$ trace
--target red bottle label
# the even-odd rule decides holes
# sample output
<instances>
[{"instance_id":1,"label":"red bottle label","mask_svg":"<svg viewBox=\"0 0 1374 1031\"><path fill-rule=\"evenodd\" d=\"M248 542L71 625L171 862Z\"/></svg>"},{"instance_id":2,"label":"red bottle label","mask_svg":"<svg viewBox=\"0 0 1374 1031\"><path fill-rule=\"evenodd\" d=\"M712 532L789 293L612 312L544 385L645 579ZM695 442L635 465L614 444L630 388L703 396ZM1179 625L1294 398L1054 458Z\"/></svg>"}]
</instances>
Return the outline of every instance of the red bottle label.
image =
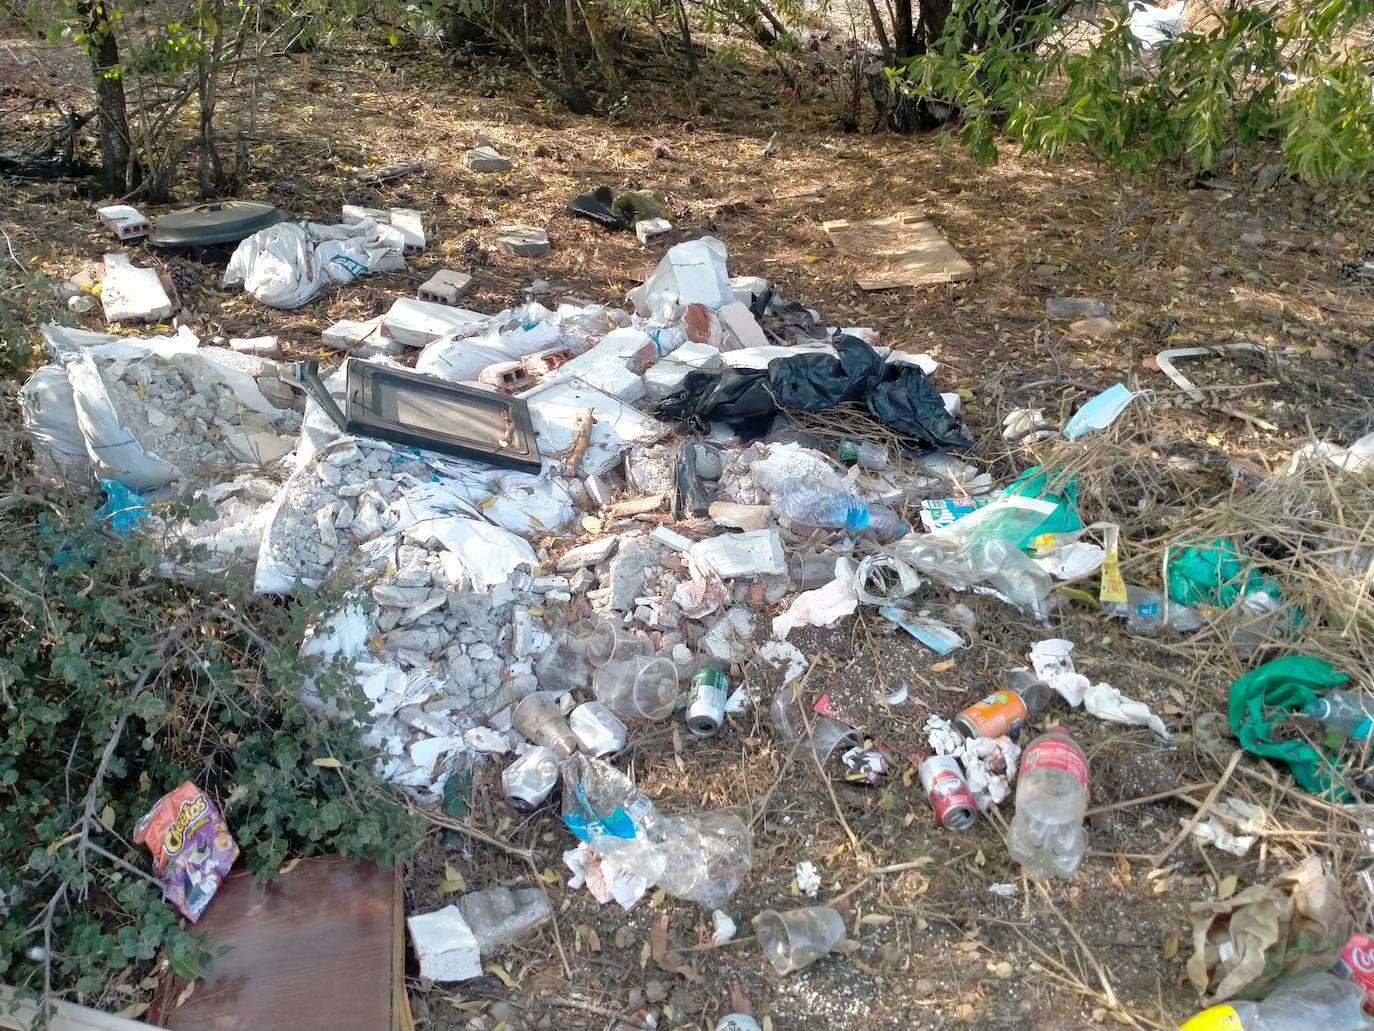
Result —
<instances>
[{"instance_id":1,"label":"red bottle label","mask_svg":"<svg viewBox=\"0 0 1374 1031\"><path fill-rule=\"evenodd\" d=\"M1022 757L1018 777L1023 779L1035 770L1047 768L1057 768L1067 773L1082 785L1086 791L1088 780L1088 767L1085 754L1073 741L1061 738L1043 738L1037 740L1027 747Z\"/></svg>"},{"instance_id":2,"label":"red bottle label","mask_svg":"<svg viewBox=\"0 0 1374 1031\"><path fill-rule=\"evenodd\" d=\"M1365 991L1364 1010L1374 1014L1374 938L1358 932L1352 935L1342 948L1333 971L1336 975L1363 986Z\"/></svg>"}]
</instances>

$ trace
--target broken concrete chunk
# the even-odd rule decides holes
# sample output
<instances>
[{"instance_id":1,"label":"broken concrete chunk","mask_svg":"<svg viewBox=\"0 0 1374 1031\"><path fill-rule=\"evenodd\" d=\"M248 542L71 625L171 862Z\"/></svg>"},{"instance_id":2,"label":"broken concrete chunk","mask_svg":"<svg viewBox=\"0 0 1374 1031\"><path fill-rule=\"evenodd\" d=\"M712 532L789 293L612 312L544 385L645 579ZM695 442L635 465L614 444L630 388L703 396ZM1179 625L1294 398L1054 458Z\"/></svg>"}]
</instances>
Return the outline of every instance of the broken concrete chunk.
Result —
<instances>
[{"instance_id":1,"label":"broken concrete chunk","mask_svg":"<svg viewBox=\"0 0 1374 1031\"><path fill-rule=\"evenodd\" d=\"M763 529L767 524L772 508L767 505L750 505L724 501L710 503L708 512L710 517L717 525L749 531Z\"/></svg>"},{"instance_id":2,"label":"broken concrete chunk","mask_svg":"<svg viewBox=\"0 0 1374 1031\"><path fill-rule=\"evenodd\" d=\"M655 354L655 346L648 334L641 330L632 328L620 328L607 333L595 346L561 365L544 379L544 385L565 382L576 379L625 402L634 403L644 396L645 385L644 378L637 374L632 367L651 360Z\"/></svg>"},{"instance_id":3,"label":"broken concrete chunk","mask_svg":"<svg viewBox=\"0 0 1374 1031\"><path fill-rule=\"evenodd\" d=\"M1065 320L1074 320L1086 318L1107 317L1111 312L1110 306L1100 299L1090 298L1053 297L1046 299L1045 306L1046 314L1050 319Z\"/></svg>"},{"instance_id":4,"label":"broken concrete chunk","mask_svg":"<svg viewBox=\"0 0 1374 1031\"><path fill-rule=\"evenodd\" d=\"M464 165L470 170L484 173L509 171L513 167L512 162L501 155L492 146L477 146L464 154Z\"/></svg>"},{"instance_id":5,"label":"broken concrete chunk","mask_svg":"<svg viewBox=\"0 0 1374 1031\"><path fill-rule=\"evenodd\" d=\"M707 344L688 341L675 349L648 369L643 378L645 393L651 400L659 400L680 389L687 376L694 371L712 372L721 366L720 349Z\"/></svg>"},{"instance_id":6,"label":"broken concrete chunk","mask_svg":"<svg viewBox=\"0 0 1374 1031\"><path fill-rule=\"evenodd\" d=\"M619 538L608 536L574 547L558 559L555 567L557 572L564 573L599 564L609 558L619 544Z\"/></svg>"},{"instance_id":7,"label":"broken concrete chunk","mask_svg":"<svg viewBox=\"0 0 1374 1031\"><path fill-rule=\"evenodd\" d=\"M660 524L650 535L651 539L676 551L683 552L689 551L693 545L692 540Z\"/></svg>"},{"instance_id":8,"label":"broken concrete chunk","mask_svg":"<svg viewBox=\"0 0 1374 1031\"><path fill-rule=\"evenodd\" d=\"M101 207L96 212L101 221L112 229L119 240L124 241L139 239L147 236L151 230L150 222L138 210L129 205L120 204Z\"/></svg>"},{"instance_id":9,"label":"broken concrete chunk","mask_svg":"<svg viewBox=\"0 0 1374 1031\"><path fill-rule=\"evenodd\" d=\"M657 567L660 550L659 546L647 537L632 537L622 541L616 554L609 564L604 582L608 589L608 604L611 609L621 612L631 611L635 606L635 599L640 594L648 572Z\"/></svg>"},{"instance_id":10,"label":"broken concrete chunk","mask_svg":"<svg viewBox=\"0 0 1374 1031\"><path fill-rule=\"evenodd\" d=\"M779 532L775 530L751 530L740 534L724 534L692 544L689 555L693 565L702 572L713 572L722 579L741 578L751 579L767 575L776 575L786 571L787 565Z\"/></svg>"},{"instance_id":11,"label":"broken concrete chunk","mask_svg":"<svg viewBox=\"0 0 1374 1031\"><path fill-rule=\"evenodd\" d=\"M511 889L501 885L483 891L466 894L458 899L457 905L464 919L477 941L480 952L484 957L500 946L512 943L534 928L552 918L552 912L548 898L540 888Z\"/></svg>"},{"instance_id":12,"label":"broken concrete chunk","mask_svg":"<svg viewBox=\"0 0 1374 1031\"><path fill-rule=\"evenodd\" d=\"M105 273L101 283L101 300L107 322L156 322L170 317L174 309L155 269L137 267L122 255L109 253L105 257Z\"/></svg>"},{"instance_id":13,"label":"broken concrete chunk","mask_svg":"<svg viewBox=\"0 0 1374 1031\"><path fill-rule=\"evenodd\" d=\"M456 306L459 298L472 284L472 276L452 270L440 270L418 288L417 299L426 302Z\"/></svg>"},{"instance_id":14,"label":"broken concrete chunk","mask_svg":"<svg viewBox=\"0 0 1374 1031\"><path fill-rule=\"evenodd\" d=\"M231 349L239 353L265 357L277 357L280 353L280 348L278 340L274 335L249 338L230 338L228 342Z\"/></svg>"},{"instance_id":15,"label":"broken concrete chunk","mask_svg":"<svg viewBox=\"0 0 1374 1031\"><path fill-rule=\"evenodd\" d=\"M746 607L738 606L730 609L718 619L701 639L700 646L710 657L721 661L740 662L748 657L755 621L754 613Z\"/></svg>"},{"instance_id":16,"label":"broken concrete chunk","mask_svg":"<svg viewBox=\"0 0 1374 1031\"><path fill-rule=\"evenodd\" d=\"M734 301L719 309L717 314L723 327L725 339L729 347L736 349L751 347L767 346L769 341L748 306L738 301Z\"/></svg>"},{"instance_id":17,"label":"broken concrete chunk","mask_svg":"<svg viewBox=\"0 0 1374 1031\"><path fill-rule=\"evenodd\" d=\"M421 976L437 982L457 981L480 977L482 973L480 948L474 934L456 905L449 905L439 910L406 918L420 963Z\"/></svg>"},{"instance_id":18,"label":"broken concrete chunk","mask_svg":"<svg viewBox=\"0 0 1374 1031\"><path fill-rule=\"evenodd\" d=\"M341 350L355 350L366 344L378 344L384 342L381 316L364 321L342 320L322 331L322 341L326 346Z\"/></svg>"},{"instance_id":19,"label":"broken concrete chunk","mask_svg":"<svg viewBox=\"0 0 1374 1031\"><path fill-rule=\"evenodd\" d=\"M254 432L243 430L233 430L224 435L224 442L239 460L264 465L274 462L290 452L294 446L294 437L282 437L267 431Z\"/></svg>"},{"instance_id":20,"label":"broken concrete chunk","mask_svg":"<svg viewBox=\"0 0 1374 1031\"><path fill-rule=\"evenodd\" d=\"M550 250L550 241L545 230L535 227L522 225L500 226L496 238L496 246L502 252L511 256L536 257L548 254Z\"/></svg>"}]
</instances>

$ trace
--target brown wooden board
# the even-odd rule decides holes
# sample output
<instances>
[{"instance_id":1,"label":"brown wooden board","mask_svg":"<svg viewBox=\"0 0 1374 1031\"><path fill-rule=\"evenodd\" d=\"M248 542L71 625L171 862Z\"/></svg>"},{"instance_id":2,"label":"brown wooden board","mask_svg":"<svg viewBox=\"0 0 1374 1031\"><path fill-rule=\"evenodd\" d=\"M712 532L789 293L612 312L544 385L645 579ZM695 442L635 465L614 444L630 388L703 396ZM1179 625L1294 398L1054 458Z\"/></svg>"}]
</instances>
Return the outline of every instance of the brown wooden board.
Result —
<instances>
[{"instance_id":1,"label":"brown wooden board","mask_svg":"<svg viewBox=\"0 0 1374 1031\"><path fill-rule=\"evenodd\" d=\"M862 262L855 282L865 291L923 286L967 280L974 277L974 270L934 225L917 212L900 212L887 217L857 222L842 220L825 221L822 227L838 251Z\"/></svg>"},{"instance_id":2,"label":"brown wooden board","mask_svg":"<svg viewBox=\"0 0 1374 1031\"><path fill-rule=\"evenodd\" d=\"M171 976L164 978L149 1014L153 1023L180 1031L257 1031L274 1028L308 1031L408 1031L414 1026L404 988L404 937L400 879L394 870L332 856L306 859L268 885L259 884L245 872L233 873L223 884L194 929L209 936L207 948L215 954L211 970L180 1004L185 982Z\"/></svg>"}]
</instances>

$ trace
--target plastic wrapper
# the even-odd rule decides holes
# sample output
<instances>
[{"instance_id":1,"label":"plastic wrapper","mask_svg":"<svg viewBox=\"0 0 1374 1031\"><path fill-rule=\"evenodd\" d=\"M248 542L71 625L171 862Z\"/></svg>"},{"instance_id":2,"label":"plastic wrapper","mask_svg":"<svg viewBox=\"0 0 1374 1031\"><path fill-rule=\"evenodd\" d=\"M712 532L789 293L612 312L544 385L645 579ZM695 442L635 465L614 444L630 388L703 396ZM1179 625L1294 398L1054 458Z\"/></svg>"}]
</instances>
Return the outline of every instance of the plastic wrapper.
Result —
<instances>
[{"instance_id":1,"label":"plastic wrapper","mask_svg":"<svg viewBox=\"0 0 1374 1031\"><path fill-rule=\"evenodd\" d=\"M152 854L155 873L163 888L164 897L192 922L196 922L217 891L239 854L239 850L217 805L206 793L188 781L163 796L135 826L134 841L146 845Z\"/></svg>"}]
</instances>

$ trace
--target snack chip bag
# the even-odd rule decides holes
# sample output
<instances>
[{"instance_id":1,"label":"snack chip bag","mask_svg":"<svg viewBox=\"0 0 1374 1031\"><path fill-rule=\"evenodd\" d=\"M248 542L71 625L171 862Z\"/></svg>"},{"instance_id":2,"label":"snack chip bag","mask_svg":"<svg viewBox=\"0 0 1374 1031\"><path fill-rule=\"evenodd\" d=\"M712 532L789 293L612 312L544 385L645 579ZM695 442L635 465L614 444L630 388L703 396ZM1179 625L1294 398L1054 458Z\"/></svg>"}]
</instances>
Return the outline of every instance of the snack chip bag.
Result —
<instances>
[{"instance_id":1,"label":"snack chip bag","mask_svg":"<svg viewBox=\"0 0 1374 1031\"><path fill-rule=\"evenodd\" d=\"M188 781L162 797L135 827L134 840L147 846L153 856L155 871L163 887L164 897L194 923L211 900L240 852L215 801Z\"/></svg>"}]
</instances>

